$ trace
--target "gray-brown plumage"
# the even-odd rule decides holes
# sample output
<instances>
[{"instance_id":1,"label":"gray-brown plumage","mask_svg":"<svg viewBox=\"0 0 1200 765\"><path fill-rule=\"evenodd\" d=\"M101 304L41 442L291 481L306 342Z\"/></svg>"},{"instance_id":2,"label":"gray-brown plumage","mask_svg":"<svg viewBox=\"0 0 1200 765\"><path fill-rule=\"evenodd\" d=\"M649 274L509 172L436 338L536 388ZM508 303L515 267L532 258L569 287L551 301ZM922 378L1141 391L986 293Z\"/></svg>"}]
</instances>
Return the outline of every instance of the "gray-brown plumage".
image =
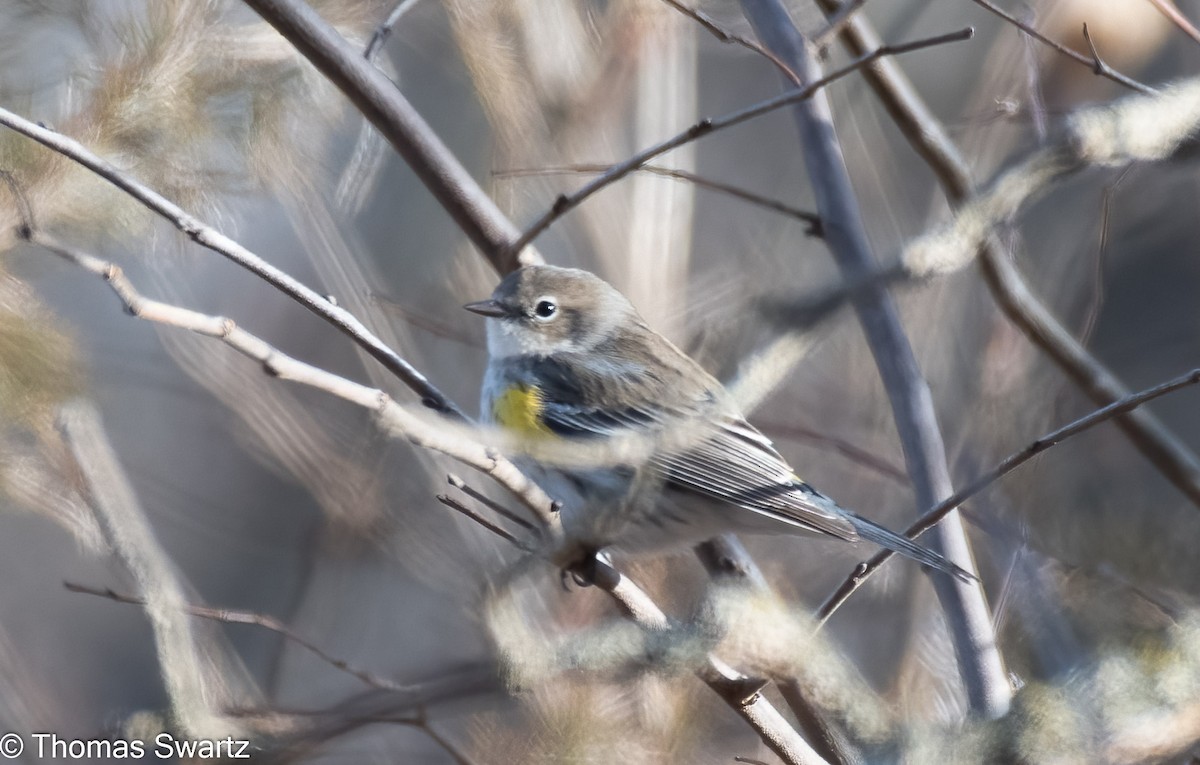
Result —
<instances>
[{"instance_id":1,"label":"gray-brown plumage","mask_svg":"<svg viewBox=\"0 0 1200 765\"><path fill-rule=\"evenodd\" d=\"M630 551L653 551L697 542L723 532L821 534L853 542L861 537L958 577L970 576L939 555L843 509L800 479L767 438L745 420L720 383L678 348L649 328L626 298L606 282L586 271L533 265L514 272L502 281L490 298L465 307L487 317L490 361L483 388L482 415L501 426L534 435L583 440L643 433L663 445L640 464L570 468L525 461L533 476L550 495L563 502L563 527L570 536L597 549L611 545Z\"/></svg>"}]
</instances>

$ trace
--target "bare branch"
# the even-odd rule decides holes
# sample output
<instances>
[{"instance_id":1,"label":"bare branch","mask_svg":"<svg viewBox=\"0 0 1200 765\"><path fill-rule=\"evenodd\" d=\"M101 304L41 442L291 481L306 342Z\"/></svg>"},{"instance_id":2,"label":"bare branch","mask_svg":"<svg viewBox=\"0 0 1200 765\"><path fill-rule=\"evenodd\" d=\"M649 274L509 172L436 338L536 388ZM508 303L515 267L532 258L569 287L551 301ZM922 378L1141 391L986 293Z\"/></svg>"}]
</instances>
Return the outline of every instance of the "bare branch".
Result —
<instances>
[{"instance_id":1,"label":"bare branch","mask_svg":"<svg viewBox=\"0 0 1200 765\"><path fill-rule=\"evenodd\" d=\"M347 96L356 107L390 142L468 237L500 273L506 273L521 263L540 262L540 256L532 251L522 254L527 240L519 241L518 231L391 81L367 60L311 8L300 0L245 0L249 5L274 27Z\"/></svg>"},{"instance_id":2,"label":"bare branch","mask_svg":"<svg viewBox=\"0 0 1200 765\"><path fill-rule=\"evenodd\" d=\"M363 325L355 316L181 208L138 180L92 152L75 140L0 108L0 123L32 139L87 168L125 192L173 225L194 242L223 256L262 279L344 333L419 395L426 405L438 411L462 417L461 412L427 379Z\"/></svg>"},{"instance_id":3,"label":"bare branch","mask_svg":"<svg viewBox=\"0 0 1200 765\"><path fill-rule=\"evenodd\" d=\"M986 283L1003 312L1034 343L1096 404L1103 407L1131 394L1112 372L1092 356L1038 299L994 237L985 237L976 249L981 260L981 269ZM896 62L884 59L863 72L866 79L914 149L933 170L952 205L959 208L976 194L968 165L942 125L921 98ZM1193 504L1200 508L1200 460L1148 410L1137 410L1118 418L1117 424L1138 449ZM877 47L880 39L865 16L859 14L846 26L842 39L852 54ZM837 9L837 0L817 0L827 13Z\"/></svg>"},{"instance_id":4,"label":"bare branch","mask_svg":"<svg viewBox=\"0 0 1200 765\"><path fill-rule=\"evenodd\" d=\"M398 692L412 691L412 686L401 684L355 668L346 661L332 656L312 642L301 636L276 618L253 612L214 608L185 603L179 606L185 614L222 623L252 625L278 634L308 651L324 662L339 670L355 677L371 687ZM120 603L142 606L148 605L146 598L117 592L110 588L96 588L64 580L63 585L68 591L101 597Z\"/></svg>"},{"instance_id":5,"label":"bare branch","mask_svg":"<svg viewBox=\"0 0 1200 765\"><path fill-rule=\"evenodd\" d=\"M549 210L527 227L513 247L517 250L534 240L562 216L596 193L644 165L652 159L693 140L733 126L783 107L809 99L826 86L882 58L949 43L970 39L974 32L970 28L956 32L927 38L904 44L882 46L804 87L789 91L766 101L720 117L702 119L681 133L635 154L623 162L613 165L599 177L570 195L560 195Z\"/></svg>"},{"instance_id":6,"label":"bare branch","mask_svg":"<svg viewBox=\"0 0 1200 765\"><path fill-rule=\"evenodd\" d=\"M1020 450L1008 456L993 469L979 476L950 497L931 508L906 530L906 535L914 539L933 526L943 517L1005 475L1031 459L1068 439L1122 414L1132 411L1154 399L1200 382L1200 369L1196 369L1169 381L1126 397L1044 435ZM817 612L822 625L891 555L890 551L885 550L859 565Z\"/></svg>"},{"instance_id":7,"label":"bare branch","mask_svg":"<svg viewBox=\"0 0 1200 765\"><path fill-rule=\"evenodd\" d=\"M790 206L779 200L764 196L751 191L687 171L647 164L637 168L635 172L644 172L667 178L688 182L705 189L716 191L794 218L807 224L805 235L822 237L820 219L815 213ZM497 177L515 177L581 173L605 173L612 166L595 163L584 163L571 165L540 168L518 168L494 172Z\"/></svg>"},{"instance_id":8,"label":"bare branch","mask_svg":"<svg viewBox=\"0 0 1200 765\"><path fill-rule=\"evenodd\" d=\"M1099 58L1093 45L1091 58L1045 36L1034 28L1001 9L988 0L972 0L973 2L1016 27L1023 32L1071 59L1091 68L1094 73L1128 88L1144 94L1154 93L1154 89L1112 69Z\"/></svg>"},{"instance_id":9,"label":"bare branch","mask_svg":"<svg viewBox=\"0 0 1200 765\"><path fill-rule=\"evenodd\" d=\"M931 394L899 320L895 305L886 289L878 285L856 294L852 300L888 396L919 506L929 506L954 492ZM796 104L793 112L800 134L800 144L830 249L846 282L857 282L878 270L837 137L828 99L823 94ZM1011 690L999 651L981 583L934 576L932 582L953 635L959 664L971 709L992 718L1005 714L1011 701ZM819 80L821 70L810 44L796 29L780 0L742 0L742 7L761 40L811 83ZM955 564L974 575L974 562L959 516L951 516L938 528L936 548Z\"/></svg>"}]
</instances>

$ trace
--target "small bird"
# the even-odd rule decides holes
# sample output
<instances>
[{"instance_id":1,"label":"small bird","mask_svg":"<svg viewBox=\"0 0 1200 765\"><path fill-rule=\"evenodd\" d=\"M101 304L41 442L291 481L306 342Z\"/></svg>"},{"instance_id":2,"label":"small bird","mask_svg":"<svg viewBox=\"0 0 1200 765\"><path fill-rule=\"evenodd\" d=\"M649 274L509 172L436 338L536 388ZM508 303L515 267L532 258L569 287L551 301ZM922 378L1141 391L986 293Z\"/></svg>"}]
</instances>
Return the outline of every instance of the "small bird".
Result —
<instances>
[{"instance_id":1,"label":"small bird","mask_svg":"<svg viewBox=\"0 0 1200 765\"><path fill-rule=\"evenodd\" d=\"M463 307L486 318L489 361L482 390L481 416L523 441L603 445L620 436L643 436L654 446L624 463L618 455L593 465L552 464L531 456L517 459L533 480L560 503L565 536L592 553L611 546L632 553L657 552L694 544L724 532L829 536L849 542L864 539L969 582L975 578L940 555L844 509L802 480L763 434L747 422L721 384L675 345L651 329L619 291L592 273L581 270L540 265L523 267L507 276L489 298Z\"/></svg>"}]
</instances>

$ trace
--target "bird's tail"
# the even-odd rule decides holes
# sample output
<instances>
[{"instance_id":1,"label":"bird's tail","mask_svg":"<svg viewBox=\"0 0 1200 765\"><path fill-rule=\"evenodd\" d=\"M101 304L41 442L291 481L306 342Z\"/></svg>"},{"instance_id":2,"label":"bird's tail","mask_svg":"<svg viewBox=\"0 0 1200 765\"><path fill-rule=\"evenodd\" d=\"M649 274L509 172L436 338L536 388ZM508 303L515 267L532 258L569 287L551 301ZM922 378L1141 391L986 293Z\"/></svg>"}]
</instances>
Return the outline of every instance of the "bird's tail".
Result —
<instances>
[{"instance_id":1,"label":"bird's tail","mask_svg":"<svg viewBox=\"0 0 1200 765\"><path fill-rule=\"evenodd\" d=\"M949 561L943 556L881 526L858 516L847 513L860 537L920 563L951 575L964 582L970 583L978 580L977 577Z\"/></svg>"}]
</instances>

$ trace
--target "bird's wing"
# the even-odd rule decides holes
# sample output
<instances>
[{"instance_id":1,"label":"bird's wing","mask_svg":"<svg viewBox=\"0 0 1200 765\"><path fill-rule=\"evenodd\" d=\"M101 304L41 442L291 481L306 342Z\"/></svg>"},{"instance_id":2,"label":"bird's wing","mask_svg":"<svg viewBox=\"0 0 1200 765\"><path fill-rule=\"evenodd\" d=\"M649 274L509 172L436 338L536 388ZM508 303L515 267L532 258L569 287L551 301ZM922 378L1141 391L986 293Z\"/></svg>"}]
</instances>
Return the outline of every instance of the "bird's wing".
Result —
<instances>
[{"instance_id":1,"label":"bird's wing","mask_svg":"<svg viewBox=\"0 0 1200 765\"><path fill-rule=\"evenodd\" d=\"M667 486L739 507L789 526L853 541L858 538L855 525L837 505L800 479L764 435L740 417L730 413L719 384L705 373L685 375L684 381L700 380L701 385L661 378L611 365L605 369L578 365L563 366L543 363L539 368L540 421L553 433L568 438L590 438L646 433L662 440L663 446L648 462ZM599 406L590 391L601 388L609 392L618 389L621 407ZM596 374L609 374L603 386L597 385ZM665 399L673 402L673 407L664 406Z\"/></svg>"},{"instance_id":2,"label":"bird's wing","mask_svg":"<svg viewBox=\"0 0 1200 765\"><path fill-rule=\"evenodd\" d=\"M845 512L798 477L765 436L740 417L728 417L713 424L715 430L689 449L659 452L651 460L675 488L732 504L784 524L853 541L858 538L856 528Z\"/></svg>"}]
</instances>

